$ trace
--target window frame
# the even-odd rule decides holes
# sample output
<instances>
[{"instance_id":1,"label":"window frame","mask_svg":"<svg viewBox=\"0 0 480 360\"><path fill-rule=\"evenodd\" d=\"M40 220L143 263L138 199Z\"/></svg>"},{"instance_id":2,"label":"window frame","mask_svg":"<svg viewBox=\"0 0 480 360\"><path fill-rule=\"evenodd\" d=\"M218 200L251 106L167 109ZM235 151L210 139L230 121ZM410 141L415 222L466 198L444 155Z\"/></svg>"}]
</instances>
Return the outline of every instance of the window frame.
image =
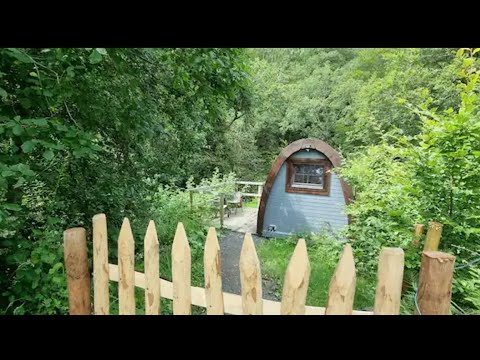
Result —
<instances>
[{"instance_id":1,"label":"window frame","mask_svg":"<svg viewBox=\"0 0 480 360\"><path fill-rule=\"evenodd\" d=\"M330 195L330 181L331 175L330 173L332 166L330 161L326 159L320 158L288 158L286 161L286 182L285 191L289 193L298 193L315 195L328 196ZM299 186L300 185L293 186L293 177L295 169L293 166L297 164L319 165L324 166L324 189L319 189L303 187Z\"/></svg>"}]
</instances>

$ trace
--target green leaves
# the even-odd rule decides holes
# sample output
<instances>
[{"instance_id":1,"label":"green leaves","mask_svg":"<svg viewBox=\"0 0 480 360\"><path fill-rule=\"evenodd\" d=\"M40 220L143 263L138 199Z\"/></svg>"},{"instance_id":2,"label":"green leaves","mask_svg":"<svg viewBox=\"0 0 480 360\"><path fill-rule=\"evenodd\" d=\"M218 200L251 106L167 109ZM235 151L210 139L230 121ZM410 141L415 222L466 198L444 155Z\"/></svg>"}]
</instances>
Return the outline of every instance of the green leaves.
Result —
<instances>
[{"instance_id":1,"label":"green leaves","mask_svg":"<svg viewBox=\"0 0 480 360\"><path fill-rule=\"evenodd\" d=\"M107 56L108 54L105 48L96 48L95 50L100 54L104 56Z\"/></svg>"},{"instance_id":2,"label":"green leaves","mask_svg":"<svg viewBox=\"0 0 480 360\"><path fill-rule=\"evenodd\" d=\"M8 48L8 54L14 57L18 60L23 63L28 63L26 64L32 63L34 62L32 58L22 51L18 49L14 48Z\"/></svg>"},{"instance_id":3,"label":"green leaves","mask_svg":"<svg viewBox=\"0 0 480 360\"><path fill-rule=\"evenodd\" d=\"M15 124L12 129L13 134L19 136L23 134L24 132L24 131L23 127L19 124Z\"/></svg>"},{"instance_id":4,"label":"green leaves","mask_svg":"<svg viewBox=\"0 0 480 360\"><path fill-rule=\"evenodd\" d=\"M1 206L5 209L13 211L21 211L21 206L17 204L7 203L5 204L4 204Z\"/></svg>"},{"instance_id":5,"label":"green leaves","mask_svg":"<svg viewBox=\"0 0 480 360\"><path fill-rule=\"evenodd\" d=\"M0 287L12 303L8 313L68 313L64 270L59 264L63 263L62 248L59 244L63 231L70 226L91 226L91 212L109 210L113 224L126 215L141 221L152 215L147 197L152 196L160 183L172 183L181 186L191 173L199 177L210 173L219 160L228 165L223 155L225 125L230 122L234 106L242 115L248 101L236 102L237 96L244 86L242 49L85 49L79 48L45 49L0 49L0 191L0 260L4 272L0 278ZM201 211L192 214L187 207L177 207L187 199L183 194L176 199L168 202L170 208L164 212L168 224L164 228L173 229L178 218L170 214L185 215L195 243L200 249L204 235ZM203 59L197 67L193 61L199 55ZM2 206L9 203L10 210Z\"/></svg>"},{"instance_id":6,"label":"green leaves","mask_svg":"<svg viewBox=\"0 0 480 360\"><path fill-rule=\"evenodd\" d=\"M28 153L32 151L35 147L37 143L31 140L28 141L22 144L21 148L24 153Z\"/></svg>"},{"instance_id":7,"label":"green leaves","mask_svg":"<svg viewBox=\"0 0 480 360\"><path fill-rule=\"evenodd\" d=\"M49 160L53 159L54 155L53 151L49 150L47 150L43 153L43 157L47 160L49 161Z\"/></svg>"},{"instance_id":8,"label":"green leaves","mask_svg":"<svg viewBox=\"0 0 480 360\"><path fill-rule=\"evenodd\" d=\"M94 49L91 53L89 57L89 60L91 64L96 64L102 61L102 56L101 52L98 51L98 49Z\"/></svg>"},{"instance_id":9,"label":"green leaves","mask_svg":"<svg viewBox=\"0 0 480 360\"><path fill-rule=\"evenodd\" d=\"M20 172L23 175L28 177L30 176L34 176L35 174L35 172L30 169L30 166L22 163L21 163L14 165L10 166L10 169L13 170Z\"/></svg>"}]
</instances>

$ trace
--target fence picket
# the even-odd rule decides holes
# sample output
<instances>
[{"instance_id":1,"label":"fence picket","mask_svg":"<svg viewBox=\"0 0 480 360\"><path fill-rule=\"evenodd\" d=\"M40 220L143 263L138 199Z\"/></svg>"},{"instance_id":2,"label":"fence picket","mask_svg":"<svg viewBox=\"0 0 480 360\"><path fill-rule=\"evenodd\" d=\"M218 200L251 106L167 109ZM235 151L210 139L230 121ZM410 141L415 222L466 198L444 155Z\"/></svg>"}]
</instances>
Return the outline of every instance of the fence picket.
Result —
<instances>
[{"instance_id":1,"label":"fence picket","mask_svg":"<svg viewBox=\"0 0 480 360\"><path fill-rule=\"evenodd\" d=\"M172 247L172 272L173 294L173 313L176 315L191 315L191 254L189 245L183 224L179 221L176 231Z\"/></svg>"},{"instance_id":2,"label":"fence picket","mask_svg":"<svg viewBox=\"0 0 480 360\"><path fill-rule=\"evenodd\" d=\"M404 265L404 251L400 248L383 248L380 254L378 266L378 280L377 284L374 311L375 315L398 315L400 312L400 304L402 288Z\"/></svg>"},{"instance_id":3,"label":"fence picket","mask_svg":"<svg viewBox=\"0 0 480 360\"><path fill-rule=\"evenodd\" d=\"M351 244L346 244L334 274L331 279L328 296L327 304L325 312L326 315L339 314L351 315L353 310L353 305L355 292L356 278L355 267Z\"/></svg>"},{"instance_id":4,"label":"fence picket","mask_svg":"<svg viewBox=\"0 0 480 360\"><path fill-rule=\"evenodd\" d=\"M120 231L118 242L119 279L119 284L118 288L119 292L119 315L135 315L135 291L134 268L134 240L133 235L128 218L125 217Z\"/></svg>"},{"instance_id":5,"label":"fence picket","mask_svg":"<svg viewBox=\"0 0 480 360\"><path fill-rule=\"evenodd\" d=\"M205 244L204 259L205 292L207 315L224 315L224 306L222 286L221 271L220 249L215 228L210 227L208 233Z\"/></svg>"},{"instance_id":6,"label":"fence picket","mask_svg":"<svg viewBox=\"0 0 480 360\"><path fill-rule=\"evenodd\" d=\"M307 252L306 244L304 239L300 239L297 244L286 271L284 282L283 292L281 306L281 315L305 315L305 307L310 275L310 265Z\"/></svg>"},{"instance_id":7,"label":"fence picket","mask_svg":"<svg viewBox=\"0 0 480 360\"><path fill-rule=\"evenodd\" d=\"M145 279L146 281L145 296L145 315L159 315L160 311L160 300L161 294L159 276L159 246L158 239L154 222L150 220L144 240Z\"/></svg>"},{"instance_id":8,"label":"fence picket","mask_svg":"<svg viewBox=\"0 0 480 360\"><path fill-rule=\"evenodd\" d=\"M94 270L93 274L94 286L94 311L95 315L109 315L109 278L108 255L107 222L105 214L97 214L92 218L93 228L93 264Z\"/></svg>"},{"instance_id":9,"label":"fence picket","mask_svg":"<svg viewBox=\"0 0 480 360\"><path fill-rule=\"evenodd\" d=\"M257 255L252 237L250 233L246 233L242 247L241 252L239 266L240 264L240 274L242 293L242 301L243 313L246 315L261 315L263 312L262 285L261 273L259 260Z\"/></svg>"}]
</instances>

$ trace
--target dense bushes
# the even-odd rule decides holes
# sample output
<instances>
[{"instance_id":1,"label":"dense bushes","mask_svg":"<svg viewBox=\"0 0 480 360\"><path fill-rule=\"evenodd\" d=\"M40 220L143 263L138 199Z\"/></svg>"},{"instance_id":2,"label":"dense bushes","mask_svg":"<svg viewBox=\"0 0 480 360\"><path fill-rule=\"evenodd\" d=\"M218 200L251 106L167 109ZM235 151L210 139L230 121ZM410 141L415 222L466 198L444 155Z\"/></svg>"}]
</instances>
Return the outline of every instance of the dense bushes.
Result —
<instances>
[{"instance_id":1,"label":"dense bushes","mask_svg":"<svg viewBox=\"0 0 480 360\"><path fill-rule=\"evenodd\" d=\"M411 247L413 224L437 221L445 224L439 249L456 254L458 264L465 264L467 260L480 255L480 228L479 224L480 198L479 186L480 182L480 127L477 83L480 75L473 51L466 53L459 52L457 65L461 103L441 112L430 106L435 100L429 96L421 106L407 105L419 117L422 125L419 135L413 136L397 135L385 136L383 143L351 158L341 173L356 189L356 200L347 210L356 220L347 230L354 244L360 270L365 273L373 272L380 248L384 246L400 246L406 250L406 268L414 272L419 268L419 250ZM477 286L480 280L478 269L455 271L453 298L458 311L473 309L480 312Z\"/></svg>"},{"instance_id":2,"label":"dense bushes","mask_svg":"<svg viewBox=\"0 0 480 360\"><path fill-rule=\"evenodd\" d=\"M225 133L230 116L248 110L247 67L242 49L44 49L0 49L0 289L0 309L8 313L64 313L66 288L63 270L62 233L67 227L84 226L89 230L93 214L104 212L108 219L110 237L115 238L124 216L130 217L136 239L141 238L151 215L151 197L159 185L171 184L182 187L192 174L197 181L213 172L217 156L216 145L225 142ZM217 166L232 166L223 160Z\"/></svg>"}]
</instances>

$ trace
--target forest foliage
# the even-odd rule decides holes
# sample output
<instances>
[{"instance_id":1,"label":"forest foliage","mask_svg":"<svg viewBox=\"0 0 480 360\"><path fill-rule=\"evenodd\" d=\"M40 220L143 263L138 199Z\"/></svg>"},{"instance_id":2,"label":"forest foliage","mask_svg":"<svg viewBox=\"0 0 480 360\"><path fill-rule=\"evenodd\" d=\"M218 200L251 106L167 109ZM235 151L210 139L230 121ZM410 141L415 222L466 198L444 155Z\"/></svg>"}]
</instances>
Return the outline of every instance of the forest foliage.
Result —
<instances>
[{"instance_id":1,"label":"forest foliage","mask_svg":"<svg viewBox=\"0 0 480 360\"><path fill-rule=\"evenodd\" d=\"M199 245L205 230L204 212L188 212L188 198L182 190L200 183L218 182L221 174L234 173L243 180L264 180L275 157L283 146L299 138L314 137L328 142L342 153L346 164L341 173L355 188L356 200L347 210L356 220L346 231L355 249L358 271L364 274L375 273L375 260L381 246L401 246L406 250L408 274L415 280L419 263L419 250L410 248L413 224L435 220L445 224L441 249L456 254L459 264L480 255L479 196L480 127L478 100L479 49L117 49L3 48L0 53L0 308L5 313L66 313L67 307L61 233L70 226L85 226L89 231L93 214L107 213L110 237L115 239L124 216L130 217L136 238L142 239L149 219L155 217L162 244L170 245L176 221L185 221ZM480 311L480 271L474 266L454 273L454 301L457 311Z\"/></svg>"}]
</instances>

